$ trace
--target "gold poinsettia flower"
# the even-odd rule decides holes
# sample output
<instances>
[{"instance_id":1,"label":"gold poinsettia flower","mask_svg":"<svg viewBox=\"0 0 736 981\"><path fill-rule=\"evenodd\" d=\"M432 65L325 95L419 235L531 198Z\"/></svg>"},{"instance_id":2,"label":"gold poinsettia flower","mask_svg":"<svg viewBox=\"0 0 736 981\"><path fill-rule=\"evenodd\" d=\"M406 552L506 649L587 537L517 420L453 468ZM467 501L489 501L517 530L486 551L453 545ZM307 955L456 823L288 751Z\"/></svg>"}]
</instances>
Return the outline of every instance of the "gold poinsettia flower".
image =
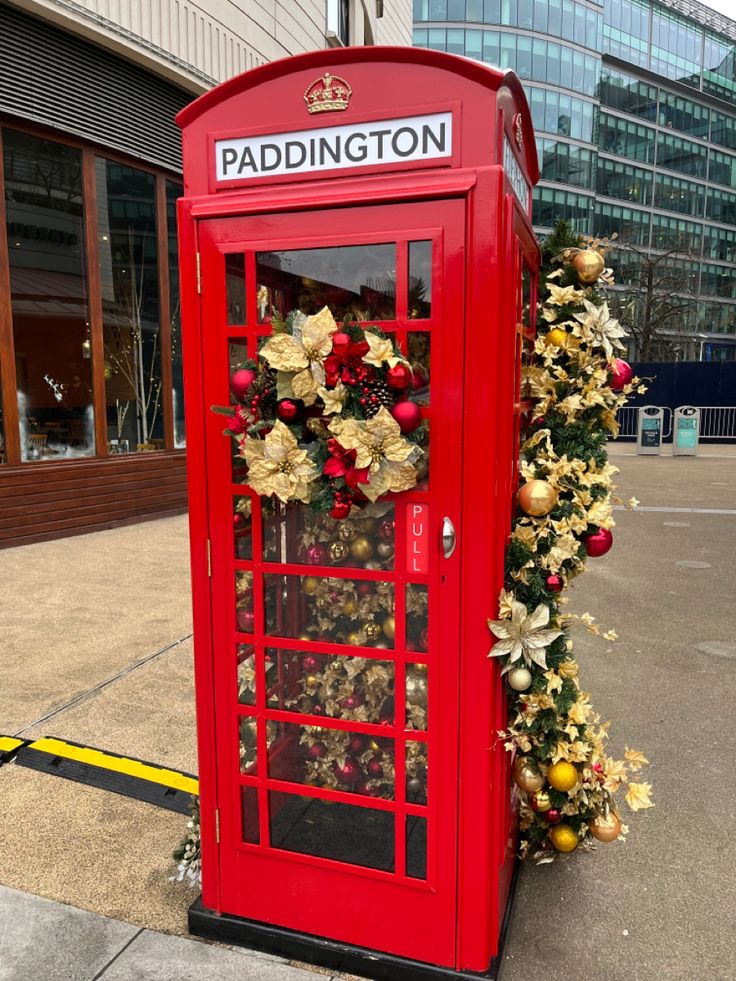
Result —
<instances>
[{"instance_id":1,"label":"gold poinsettia flower","mask_svg":"<svg viewBox=\"0 0 736 981\"><path fill-rule=\"evenodd\" d=\"M548 288L550 295L546 302L552 305L561 306L578 302L583 298L584 293L573 286L558 286L554 284L549 284Z\"/></svg>"},{"instance_id":2,"label":"gold poinsettia flower","mask_svg":"<svg viewBox=\"0 0 736 981\"><path fill-rule=\"evenodd\" d=\"M511 618L488 622L489 627L498 640L489 653L491 657L507 655L508 659L502 673L506 673L518 661L523 658L528 667L535 662L546 671L546 647L563 634L561 630L545 629L550 620L550 610L546 605L540 604L530 614L525 605L517 600L512 600Z\"/></svg>"},{"instance_id":3,"label":"gold poinsettia flower","mask_svg":"<svg viewBox=\"0 0 736 981\"><path fill-rule=\"evenodd\" d=\"M273 428L263 440L247 438L241 446L240 455L245 458L249 466L248 483L259 495L266 496L276 495L283 503L297 499L308 504L311 494L311 484L319 474L319 470L309 458L306 451L302 450L288 427L280 421L276 421Z\"/></svg>"},{"instance_id":4,"label":"gold poinsettia flower","mask_svg":"<svg viewBox=\"0 0 736 981\"><path fill-rule=\"evenodd\" d=\"M629 783L625 797L627 804L635 811L642 809L653 807L654 805L650 798L652 787L651 783Z\"/></svg>"},{"instance_id":5,"label":"gold poinsettia flower","mask_svg":"<svg viewBox=\"0 0 736 981\"><path fill-rule=\"evenodd\" d=\"M421 454L421 449L402 437L400 426L383 406L374 417L367 420L335 419L329 428L344 449L356 451L355 469L369 468L369 482L357 484L361 491L373 502L386 493L408 490L415 486L417 478L415 463Z\"/></svg>"},{"instance_id":6,"label":"gold poinsettia flower","mask_svg":"<svg viewBox=\"0 0 736 981\"><path fill-rule=\"evenodd\" d=\"M363 340L369 344L369 351L363 356L362 360L367 363L379 368L385 361L391 367L393 367L404 359L395 355L393 342L388 338L383 338L369 331L364 331Z\"/></svg>"},{"instance_id":7,"label":"gold poinsettia flower","mask_svg":"<svg viewBox=\"0 0 736 981\"><path fill-rule=\"evenodd\" d=\"M626 332L621 326L618 320L610 316L608 304L604 303L599 306L585 299L583 301L586 312L573 314L580 325L574 332L585 342L603 349L608 357L612 357L614 353L614 347L620 350L625 350L619 339L627 336Z\"/></svg>"},{"instance_id":8,"label":"gold poinsettia flower","mask_svg":"<svg viewBox=\"0 0 736 981\"><path fill-rule=\"evenodd\" d=\"M347 389L339 379L334 388L328 390L324 385L318 388L317 394L322 401L324 406L324 413L327 415L341 415L347 395Z\"/></svg>"},{"instance_id":9,"label":"gold poinsettia flower","mask_svg":"<svg viewBox=\"0 0 736 981\"><path fill-rule=\"evenodd\" d=\"M328 307L324 306L317 314L307 317L299 327L295 327L295 334L281 333L271 336L261 351L261 355L268 363L271 368L293 375L291 385L295 397L303 400L306 405L312 405L316 400L319 388L325 384L324 360L332 351L332 335L337 331L337 325Z\"/></svg>"}]
</instances>

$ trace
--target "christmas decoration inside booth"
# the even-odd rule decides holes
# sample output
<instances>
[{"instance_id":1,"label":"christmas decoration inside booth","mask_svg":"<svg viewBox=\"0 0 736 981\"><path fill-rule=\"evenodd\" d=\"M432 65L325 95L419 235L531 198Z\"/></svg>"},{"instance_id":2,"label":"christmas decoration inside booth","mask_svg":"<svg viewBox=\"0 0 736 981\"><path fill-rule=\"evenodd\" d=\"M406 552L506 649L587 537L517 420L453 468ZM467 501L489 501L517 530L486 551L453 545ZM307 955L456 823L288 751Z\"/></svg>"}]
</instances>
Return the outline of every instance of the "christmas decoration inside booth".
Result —
<instances>
[{"instance_id":1,"label":"christmas decoration inside booth","mask_svg":"<svg viewBox=\"0 0 736 981\"><path fill-rule=\"evenodd\" d=\"M516 853L510 760L496 734L506 726L506 697L498 663L489 657L488 615L497 610L517 483L519 430L527 409L519 369L533 348L539 253L529 222L530 193L539 174L529 112L517 77L459 58L426 50L370 48L317 52L258 68L219 86L182 112L186 188L179 211L185 356L201 801L202 897L189 914L191 929L377 977L463 977L486 973L498 951Z\"/></svg>"}]
</instances>

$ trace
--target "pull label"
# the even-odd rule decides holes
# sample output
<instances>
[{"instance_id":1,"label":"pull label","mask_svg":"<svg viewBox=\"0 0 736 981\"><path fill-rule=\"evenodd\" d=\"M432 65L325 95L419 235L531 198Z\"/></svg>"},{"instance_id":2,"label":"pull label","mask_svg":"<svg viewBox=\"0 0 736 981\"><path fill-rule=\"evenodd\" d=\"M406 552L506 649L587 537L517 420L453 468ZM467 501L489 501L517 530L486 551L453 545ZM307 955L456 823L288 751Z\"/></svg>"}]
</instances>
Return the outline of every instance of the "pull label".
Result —
<instances>
[{"instance_id":1,"label":"pull label","mask_svg":"<svg viewBox=\"0 0 736 981\"><path fill-rule=\"evenodd\" d=\"M429 570L429 505L412 503L406 505L407 534L406 539L406 565L409 573L427 574Z\"/></svg>"}]
</instances>

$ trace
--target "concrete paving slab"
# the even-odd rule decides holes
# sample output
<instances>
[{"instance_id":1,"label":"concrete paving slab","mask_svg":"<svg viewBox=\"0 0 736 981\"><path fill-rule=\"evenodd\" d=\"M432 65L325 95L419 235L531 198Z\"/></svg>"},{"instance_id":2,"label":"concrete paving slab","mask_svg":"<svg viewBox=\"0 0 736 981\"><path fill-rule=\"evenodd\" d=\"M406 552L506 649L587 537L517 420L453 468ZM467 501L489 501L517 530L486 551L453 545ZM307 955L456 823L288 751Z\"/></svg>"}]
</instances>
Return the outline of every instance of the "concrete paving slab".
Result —
<instances>
[{"instance_id":1,"label":"concrete paving slab","mask_svg":"<svg viewBox=\"0 0 736 981\"><path fill-rule=\"evenodd\" d=\"M104 973L101 981L209 981L315 981L314 973L272 957L243 949L214 946L192 940L143 931Z\"/></svg>"},{"instance_id":2,"label":"concrete paving slab","mask_svg":"<svg viewBox=\"0 0 736 981\"><path fill-rule=\"evenodd\" d=\"M65 539L0 550L0 621L3 626L3 684L0 688L0 733L11 735L62 704L146 656L191 633L187 517L176 517Z\"/></svg>"},{"instance_id":3,"label":"concrete paving slab","mask_svg":"<svg viewBox=\"0 0 736 981\"><path fill-rule=\"evenodd\" d=\"M136 934L139 929L129 924L0 886L0 981L92 981Z\"/></svg>"}]
</instances>

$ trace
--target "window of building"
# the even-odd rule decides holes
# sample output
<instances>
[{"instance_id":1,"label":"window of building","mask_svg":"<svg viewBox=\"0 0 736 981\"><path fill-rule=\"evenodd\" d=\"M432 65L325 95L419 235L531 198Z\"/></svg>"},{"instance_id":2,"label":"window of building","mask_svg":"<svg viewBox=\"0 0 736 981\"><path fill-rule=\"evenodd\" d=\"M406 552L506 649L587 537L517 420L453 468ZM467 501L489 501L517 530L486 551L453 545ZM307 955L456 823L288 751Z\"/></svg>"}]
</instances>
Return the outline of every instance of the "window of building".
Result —
<instances>
[{"instance_id":1,"label":"window of building","mask_svg":"<svg viewBox=\"0 0 736 981\"><path fill-rule=\"evenodd\" d=\"M703 90L708 93L733 102L736 91L736 45L731 41L706 31L704 45Z\"/></svg>"},{"instance_id":2,"label":"window of building","mask_svg":"<svg viewBox=\"0 0 736 981\"><path fill-rule=\"evenodd\" d=\"M537 186L533 192L533 220L535 225L546 227L552 227L558 219L563 219L569 222L575 231L585 234L589 234L593 198L571 192L545 187Z\"/></svg>"},{"instance_id":3,"label":"window of building","mask_svg":"<svg viewBox=\"0 0 736 981\"><path fill-rule=\"evenodd\" d=\"M169 268L169 312L172 373L173 439L174 448L183 448L186 444L184 410L184 396L181 333L179 273L176 206L177 199L183 195L183 186L178 183L166 180L167 235Z\"/></svg>"},{"instance_id":4,"label":"window of building","mask_svg":"<svg viewBox=\"0 0 736 981\"><path fill-rule=\"evenodd\" d=\"M691 21L673 12L654 5L652 11L652 37L650 67L652 71L696 88L700 85L701 64L700 60L703 30Z\"/></svg>"},{"instance_id":5,"label":"window of building","mask_svg":"<svg viewBox=\"0 0 736 981\"><path fill-rule=\"evenodd\" d=\"M652 217L652 224L651 247L656 250L665 251L676 250L693 255L699 255L701 250L703 227L699 224L672 217L655 214Z\"/></svg>"},{"instance_id":6,"label":"window of building","mask_svg":"<svg viewBox=\"0 0 736 981\"><path fill-rule=\"evenodd\" d=\"M342 44L346 46L350 44L350 0L327 0L326 17L326 27L327 31L333 34L339 39Z\"/></svg>"},{"instance_id":7,"label":"window of building","mask_svg":"<svg viewBox=\"0 0 736 981\"><path fill-rule=\"evenodd\" d=\"M3 129L3 149L14 346L18 391L21 460L53 460L95 454L94 416L92 386L92 351L89 319L83 198L82 159L81 150L27 133Z\"/></svg>"},{"instance_id":8,"label":"window of building","mask_svg":"<svg viewBox=\"0 0 736 981\"><path fill-rule=\"evenodd\" d=\"M710 138L712 142L731 149L736 149L736 118L716 111L711 111L711 129Z\"/></svg>"},{"instance_id":9,"label":"window of building","mask_svg":"<svg viewBox=\"0 0 736 981\"><path fill-rule=\"evenodd\" d=\"M650 213L636 209L599 202L596 204L593 225L593 234L605 237L617 233L622 243L648 247L649 243L650 221Z\"/></svg>"},{"instance_id":10,"label":"window of building","mask_svg":"<svg viewBox=\"0 0 736 981\"><path fill-rule=\"evenodd\" d=\"M609 0L604 7L603 50L626 61L642 66L647 66L649 38L649 25L650 9L648 0Z\"/></svg>"},{"instance_id":11,"label":"window of building","mask_svg":"<svg viewBox=\"0 0 736 981\"><path fill-rule=\"evenodd\" d=\"M653 172L627 164L600 158L597 168L596 191L601 195L627 201L644 206L651 205Z\"/></svg>"},{"instance_id":12,"label":"window of building","mask_svg":"<svg viewBox=\"0 0 736 981\"><path fill-rule=\"evenodd\" d=\"M657 88L630 75L612 69L607 66L603 66L598 93L602 105L607 106L648 121L655 122L657 118Z\"/></svg>"},{"instance_id":13,"label":"window of building","mask_svg":"<svg viewBox=\"0 0 736 981\"><path fill-rule=\"evenodd\" d=\"M655 184L655 192L654 201L655 207L670 211L674 211L693 216L702 217L705 203L705 187L686 180L673 177L666 174L657 174Z\"/></svg>"},{"instance_id":14,"label":"window of building","mask_svg":"<svg viewBox=\"0 0 736 981\"><path fill-rule=\"evenodd\" d=\"M736 269L731 265L717 265L703 262L700 286L700 293L707 295L713 295L730 299L736 299Z\"/></svg>"},{"instance_id":15,"label":"window of building","mask_svg":"<svg viewBox=\"0 0 736 981\"><path fill-rule=\"evenodd\" d=\"M538 138L537 142L541 176L542 180L563 183L588 189L592 187L597 156L593 151L573 144L547 139Z\"/></svg>"},{"instance_id":16,"label":"window of building","mask_svg":"<svg viewBox=\"0 0 736 981\"><path fill-rule=\"evenodd\" d=\"M707 161L707 148L699 144L660 132L657 141L657 167L676 171L704 179L706 175Z\"/></svg>"},{"instance_id":17,"label":"window of building","mask_svg":"<svg viewBox=\"0 0 736 981\"><path fill-rule=\"evenodd\" d=\"M712 182L726 185L728 187L732 188L736 187L736 156L716 151L711 149L708 170L708 179Z\"/></svg>"},{"instance_id":18,"label":"window of building","mask_svg":"<svg viewBox=\"0 0 736 981\"><path fill-rule=\"evenodd\" d=\"M736 229L726 229L718 228L712 225L707 225L704 229L704 246L703 253L705 257L732 263L736 263Z\"/></svg>"},{"instance_id":19,"label":"window of building","mask_svg":"<svg viewBox=\"0 0 736 981\"><path fill-rule=\"evenodd\" d=\"M653 164L654 159L656 140L656 131L652 128L601 112L599 117L598 132L598 145L600 150L609 153L629 158L627 159Z\"/></svg>"},{"instance_id":20,"label":"window of building","mask_svg":"<svg viewBox=\"0 0 736 981\"><path fill-rule=\"evenodd\" d=\"M736 225L736 194L716 188L709 188L707 194L707 208L706 213L708 218L727 224Z\"/></svg>"},{"instance_id":21,"label":"window of building","mask_svg":"<svg viewBox=\"0 0 736 981\"><path fill-rule=\"evenodd\" d=\"M658 121L660 125L699 137L704 140L708 138L710 112L708 108L693 101L660 89L659 112Z\"/></svg>"}]
</instances>

